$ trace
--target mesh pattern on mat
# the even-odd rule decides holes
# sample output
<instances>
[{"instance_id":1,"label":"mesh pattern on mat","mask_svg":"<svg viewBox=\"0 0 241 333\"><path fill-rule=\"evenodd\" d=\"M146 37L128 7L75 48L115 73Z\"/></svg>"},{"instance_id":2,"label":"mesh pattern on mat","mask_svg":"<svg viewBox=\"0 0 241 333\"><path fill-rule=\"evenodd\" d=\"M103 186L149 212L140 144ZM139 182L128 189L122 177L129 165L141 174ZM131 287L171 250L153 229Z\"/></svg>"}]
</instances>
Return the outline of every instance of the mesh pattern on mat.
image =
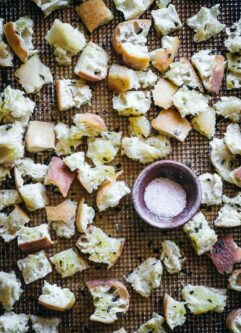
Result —
<instances>
[{"instance_id":1,"label":"mesh pattern on mat","mask_svg":"<svg viewBox=\"0 0 241 333\"><path fill-rule=\"evenodd\" d=\"M138 328L140 324L150 318L153 312L162 313L162 301L165 291L179 300L181 287L186 283L203 284L208 286L225 288L227 284L227 277L218 274L206 256L199 257L195 255L185 235L181 230L165 231L156 230L143 223L135 214L130 196L123 200L118 209L108 211L102 214L97 214L96 225L101 227L108 233L126 238L126 245L119 261L111 270L107 271L105 267L92 265L90 269L71 278L62 279L55 271L46 278L51 283L56 283L61 286L67 286L76 294L76 303L71 311L59 315L62 319L60 333L74 332L109 333L123 326L128 332L132 332ZM164 271L161 287L153 292L151 297L147 300L138 295L128 286L131 297L130 308L127 314L110 326L93 323L88 320L93 308L90 295L85 290L80 293L80 288L84 286L84 281L99 278L113 277L124 281L124 277L143 260L152 255L156 256L161 243L164 239L170 239L175 241L180 245L188 259L185 265L185 272L173 276ZM22 15L29 15L34 21L34 45L39 51L42 61L50 66L54 79L63 78L74 78L73 69L76 59L73 60L73 66L65 67L57 65L52 54L51 48L46 44L45 37L46 31L50 28L55 18L71 23L84 29L73 8L66 9L55 12L45 20L33 2L26 0L1 0L0 5L0 16L7 20L15 20ZM213 171L209 161L209 145L207 140L193 131L184 144L173 141L173 152L169 158L185 163L190 166L198 173ZM225 318L228 311L241 305L240 295L236 292L229 291L228 303L225 312L221 314L210 314L199 316L188 315L188 319L185 325L176 329L176 332L225 332ZM117 116L111 107L111 98L112 94L108 91L106 82L93 84L93 107L85 107L80 111L97 113L104 117L109 129L119 129L126 133L128 120ZM58 113L54 86L48 85L42 89L41 94L32 97L36 102L36 109L33 119L57 122L62 121L70 124L72 116L77 110ZM204 44L193 44L193 32L185 25L178 34L183 42L178 56L190 56L200 48L210 48L215 51L224 52L224 32ZM40 280L26 287L23 295L15 310L19 312L38 314L50 316L57 314L39 307L37 300L44 282ZM113 3L108 0L108 4L115 16L112 22L95 31L91 37L85 32L88 38L101 45L108 51L111 57L111 62L121 63L121 59L113 52L111 45L112 32L116 25L122 20L122 16L115 11ZM16 260L23 257L14 242L9 245L0 241L0 269L7 271L16 268ZM173 0L183 23L203 5L208 7L218 2L211 0L181 1ZM229 26L233 22L238 20L241 8L240 1L220 0L222 13L221 20ZM139 172L143 169L142 165L123 158L118 157L113 164L124 169L124 178L130 186ZM15 57L13 69L1 69L0 76L0 91L10 83L13 87L18 87L18 83L14 78L14 70L20 66L20 62ZM60 239L48 252L49 256L74 245L79 235L69 241ZM81 195L85 195L88 203L94 205L94 196L87 195L76 182L72 189L69 197L78 200ZM45 211L31 214L31 220L30 225L37 225L46 221ZM160 47L160 40L152 28L149 38L150 49ZM60 195L49 193L51 204L58 204L62 200ZM211 222L217 212L217 207L204 212ZM241 237L238 228L230 230L236 240L241 246ZM227 124L219 120L217 133L218 137L223 133ZM153 106L148 118L152 119L159 111ZM49 155L31 155L37 161L42 160ZM229 195L233 193L233 189L227 185L225 189ZM220 234L229 234L228 230L216 230ZM237 95L241 92L230 92L229 95ZM9 182L5 187L11 187L13 182ZM228 94L225 90L221 94Z\"/></svg>"}]
</instances>

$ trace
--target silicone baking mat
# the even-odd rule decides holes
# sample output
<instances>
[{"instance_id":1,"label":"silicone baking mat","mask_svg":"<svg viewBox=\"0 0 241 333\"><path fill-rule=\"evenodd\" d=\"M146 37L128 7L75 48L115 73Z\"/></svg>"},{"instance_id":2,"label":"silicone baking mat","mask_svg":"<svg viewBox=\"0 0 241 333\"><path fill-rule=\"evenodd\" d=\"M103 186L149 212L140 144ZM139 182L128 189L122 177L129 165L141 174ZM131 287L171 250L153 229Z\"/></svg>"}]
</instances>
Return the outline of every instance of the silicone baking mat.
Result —
<instances>
[{"instance_id":1,"label":"silicone baking mat","mask_svg":"<svg viewBox=\"0 0 241 333\"><path fill-rule=\"evenodd\" d=\"M140 220L134 211L130 195L122 200L121 204L116 208L97 215L95 225L112 235L126 238L126 243L122 256L115 266L108 271L105 266L91 264L91 268L70 278L62 279L55 271L47 277L47 281L69 288L75 293L76 303L71 311L60 314L46 310L39 305L37 301L43 284L41 280L24 287L24 293L15 308L15 312L62 317L62 323L59 330L62 333L72 332L95 333L109 333L123 326L130 333L134 332L142 323L151 318L153 312L163 313L162 305L163 297L165 292L180 300L180 292L183 286L188 283L206 285L212 287L225 288L227 284L227 277L218 274L206 255L199 257L194 253L187 238L181 229L170 231L163 231L150 227ZM116 278L124 282L124 277L133 269L145 259L151 256L159 257L161 242L166 239L174 240L184 252L187 258L183 271L177 275L170 275L164 270L161 287L153 291L150 298L144 299L132 290L131 286L126 284L130 294L130 308L128 312L112 325L104 325L88 321L93 309L91 297L85 287L85 281L98 278ZM88 38L99 44L106 49L110 56L110 62L121 63L121 60L112 49L111 42L112 34L115 26L124 19L115 9L112 1L106 2L114 14L114 19L107 25L100 28L90 35L83 26L73 7L54 12L48 18L44 18L42 13L31 0L0 0L0 16L6 20L17 20L20 16L29 15L34 21L34 44L40 55L41 60L50 67L55 80L62 78L74 78L73 69L78 57L73 59L73 66L66 67L60 66L55 62L51 49L45 40L46 33L50 28L55 18L62 20L82 29ZM107 90L107 85L106 81L90 85L93 89L93 102L91 107L84 107L80 110L75 109L60 113L57 109L55 88L54 84L45 86L38 95L31 96L36 102L36 109L32 118L56 123L61 121L70 124L73 115L78 112L91 112L101 115L105 120L110 130L120 130L127 134L128 119L119 117L112 109L111 99L113 94ZM193 130L184 144L172 140L173 151L169 158L184 163L194 169L197 174L214 171L209 161L209 141ZM232 309L241 306L240 293L229 290L227 306L224 313L219 314L213 313L197 316L188 314L185 325L175 330L176 332L217 333L226 332L225 323L226 314ZM207 42L199 44L193 43L193 32L185 24L178 34L181 40L181 48L179 52L179 57L184 56L190 57L193 53L201 49L209 49L224 53L224 43L225 33L220 34ZM0 241L0 270L9 271L13 268L20 277L16 265L16 261L24 256L18 249L15 241L9 244ZM183 23L198 11L201 6L214 6L218 1L208 0L196 1L186 0L172 0ZM120 156L111 164L116 166L117 170L124 169L123 179L131 186L136 177L145 166ZM220 20L228 26L239 19L241 8L240 0L220 0L221 8ZM20 88L14 76L15 70L21 65L15 56L14 67L10 69L0 69L0 91L10 84L14 87ZM78 234L70 240L57 239L53 233L53 238L57 242L46 252L49 256L74 245L79 236ZM83 194L88 204L94 205L95 196L88 195L77 182L72 187L69 197L77 201ZM45 209L31 214L31 226L46 222ZM152 27L148 40L150 49L160 48L160 39ZM239 228L227 230L216 230L219 235L231 234L241 247L241 236ZM51 204L56 205L63 200L59 194L48 191ZM50 160L52 154L29 154L36 161ZM214 207L203 211L211 223L216 214L218 208ZM228 124L219 119L217 126L217 136L221 136ZM159 110L153 106L148 114L149 119L155 118ZM222 95L240 95L240 91L235 91L228 93L223 88ZM230 195L234 193L234 188L225 185L225 191ZM8 188L14 187L12 179L1 187ZM81 1L77 0L73 5L77 5ZM149 10L145 17L151 16ZM85 149L84 144L79 150Z\"/></svg>"}]
</instances>

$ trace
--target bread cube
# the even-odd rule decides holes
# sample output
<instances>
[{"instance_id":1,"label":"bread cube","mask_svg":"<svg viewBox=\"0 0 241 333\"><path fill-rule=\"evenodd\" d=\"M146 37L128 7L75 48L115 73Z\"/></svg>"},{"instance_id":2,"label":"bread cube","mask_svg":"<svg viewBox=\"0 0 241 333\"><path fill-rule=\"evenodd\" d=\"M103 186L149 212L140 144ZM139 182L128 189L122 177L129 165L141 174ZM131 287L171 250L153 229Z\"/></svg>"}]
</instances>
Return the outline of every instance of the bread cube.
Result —
<instances>
[{"instance_id":1,"label":"bread cube","mask_svg":"<svg viewBox=\"0 0 241 333\"><path fill-rule=\"evenodd\" d=\"M27 227L23 226L20 231L18 235L18 247L24 252L34 252L42 250L51 246L53 243L50 236L48 228L48 224L41 224L41 225L33 227Z\"/></svg>"},{"instance_id":2,"label":"bread cube","mask_svg":"<svg viewBox=\"0 0 241 333\"><path fill-rule=\"evenodd\" d=\"M123 13L125 20L128 20L137 18L143 14L144 12L148 10L148 9L154 1L155 0L114 0L115 5L117 10Z\"/></svg>"},{"instance_id":3,"label":"bread cube","mask_svg":"<svg viewBox=\"0 0 241 333\"><path fill-rule=\"evenodd\" d=\"M115 168L111 166L101 165L91 168L89 164L85 163L78 171L78 175L77 177L81 184L89 194L98 189L97 188L107 179L110 179L115 176Z\"/></svg>"},{"instance_id":4,"label":"bread cube","mask_svg":"<svg viewBox=\"0 0 241 333\"><path fill-rule=\"evenodd\" d=\"M31 319L33 331L36 333L58 333L58 326L60 325L61 321L61 319L56 317L48 318L43 317L39 316L31 315Z\"/></svg>"},{"instance_id":5,"label":"bread cube","mask_svg":"<svg viewBox=\"0 0 241 333\"><path fill-rule=\"evenodd\" d=\"M19 207L16 205L14 209L8 216L4 214L0 215L0 235L3 239L5 242L9 242L16 238L19 234L24 225L28 223L30 220L29 216Z\"/></svg>"},{"instance_id":6,"label":"bread cube","mask_svg":"<svg viewBox=\"0 0 241 333\"><path fill-rule=\"evenodd\" d=\"M27 176L39 182L43 182L47 174L48 166L44 164L36 163L31 159L29 158L22 158L24 159L17 160L15 163L15 169L17 169L17 177L22 177ZM15 183L18 183L18 181L15 180ZM16 176L16 171L15 173L15 178ZM20 186L16 186L17 188Z\"/></svg>"},{"instance_id":7,"label":"bread cube","mask_svg":"<svg viewBox=\"0 0 241 333\"><path fill-rule=\"evenodd\" d=\"M15 272L13 271L9 273L4 272L0 270L0 303L5 310L10 311L13 307L15 303L19 300L23 292L20 281L16 276Z\"/></svg>"},{"instance_id":8,"label":"bread cube","mask_svg":"<svg viewBox=\"0 0 241 333\"><path fill-rule=\"evenodd\" d=\"M2 332L15 333L25 333L29 331L28 320L29 322L29 316L21 313L20 314L16 314L13 312L6 312L0 316L0 326L2 330Z\"/></svg>"},{"instance_id":9,"label":"bread cube","mask_svg":"<svg viewBox=\"0 0 241 333\"><path fill-rule=\"evenodd\" d=\"M178 37L176 37L164 36L161 41L161 44L162 48L158 49L155 50L150 53L151 61L152 64L159 72L164 73L168 69L170 65L173 61L177 54L180 46L180 41Z\"/></svg>"},{"instance_id":10,"label":"bread cube","mask_svg":"<svg viewBox=\"0 0 241 333\"><path fill-rule=\"evenodd\" d=\"M165 294L163 303L164 311L164 316L166 321L168 325L171 330L178 326L181 326L185 323L186 319L186 311L185 307L184 302L181 302L177 301L171 297L167 294Z\"/></svg>"},{"instance_id":11,"label":"bread cube","mask_svg":"<svg viewBox=\"0 0 241 333\"><path fill-rule=\"evenodd\" d=\"M195 251L198 255L201 255L210 250L214 245L217 241L217 236L214 230L210 228L206 219L202 212L198 212L188 223L185 224L183 229L190 239L192 243L192 245Z\"/></svg>"},{"instance_id":12,"label":"bread cube","mask_svg":"<svg viewBox=\"0 0 241 333\"><path fill-rule=\"evenodd\" d=\"M122 133L120 132L108 132L106 131L101 133L101 138L88 138L88 149L86 155L87 157L91 159L96 166L112 162L118 153L119 150L121 145L121 139Z\"/></svg>"},{"instance_id":13,"label":"bread cube","mask_svg":"<svg viewBox=\"0 0 241 333\"><path fill-rule=\"evenodd\" d=\"M8 207L12 205L20 203L22 201L20 196L17 190L11 189L9 190L0 190L0 211L7 207Z\"/></svg>"},{"instance_id":14,"label":"bread cube","mask_svg":"<svg viewBox=\"0 0 241 333\"><path fill-rule=\"evenodd\" d=\"M166 138L160 135L159 136L155 136L147 138L133 137L124 137L122 140L122 155L126 155L129 158L133 160L138 161L143 164L149 163L166 156L171 152L171 148L170 141Z\"/></svg>"},{"instance_id":15,"label":"bread cube","mask_svg":"<svg viewBox=\"0 0 241 333\"><path fill-rule=\"evenodd\" d=\"M137 116L145 114L148 112L151 106L151 93L147 91L128 91L113 97L112 101L113 103L113 109L118 111L119 115L124 116L130 116L132 115Z\"/></svg>"},{"instance_id":16,"label":"bread cube","mask_svg":"<svg viewBox=\"0 0 241 333\"><path fill-rule=\"evenodd\" d=\"M91 33L96 29L101 26L108 23L113 19L113 15L111 12L102 0L86 0L78 6L76 7L76 11L77 13L80 17L86 27Z\"/></svg>"},{"instance_id":17,"label":"bread cube","mask_svg":"<svg viewBox=\"0 0 241 333\"><path fill-rule=\"evenodd\" d=\"M226 144L228 148L232 154L236 154L241 155L241 133L240 128L238 124L229 124L226 129L226 132L224 138Z\"/></svg>"},{"instance_id":18,"label":"bread cube","mask_svg":"<svg viewBox=\"0 0 241 333\"><path fill-rule=\"evenodd\" d=\"M80 169L85 163L85 153L83 152L76 152L64 158L63 161L68 168L72 171L74 171Z\"/></svg>"},{"instance_id":19,"label":"bread cube","mask_svg":"<svg viewBox=\"0 0 241 333\"><path fill-rule=\"evenodd\" d=\"M34 254L30 254L26 257L17 261L17 263L18 267L22 274L25 284L29 284L35 281L43 278L53 271L50 263L48 260L44 251L41 251Z\"/></svg>"},{"instance_id":20,"label":"bread cube","mask_svg":"<svg viewBox=\"0 0 241 333\"><path fill-rule=\"evenodd\" d=\"M240 20L234 23L233 24L233 25L228 28L226 28L226 33L228 36L228 37L225 41L225 46L230 52L235 53L240 53L241 49L241 38L240 40L241 32L241 20L239 19Z\"/></svg>"},{"instance_id":21,"label":"bread cube","mask_svg":"<svg viewBox=\"0 0 241 333\"><path fill-rule=\"evenodd\" d=\"M233 271L229 277L228 282L229 280L229 283L228 288L232 289L236 291L241 291L241 285L240 281L241 275L241 269L237 269Z\"/></svg>"},{"instance_id":22,"label":"bread cube","mask_svg":"<svg viewBox=\"0 0 241 333\"><path fill-rule=\"evenodd\" d=\"M218 215L214 221L214 225L217 227L226 228L236 227L241 226L241 215L240 208L236 206L232 206L228 204L226 204L219 210Z\"/></svg>"},{"instance_id":23,"label":"bread cube","mask_svg":"<svg viewBox=\"0 0 241 333\"><path fill-rule=\"evenodd\" d=\"M57 123L57 124L54 128L55 135L56 137L56 141L55 150L58 156L71 154L81 143L81 139L79 139L71 138L71 130L68 125L67 125L63 123Z\"/></svg>"},{"instance_id":24,"label":"bread cube","mask_svg":"<svg viewBox=\"0 0 241 333\"><path fill-rule=\"evenodd\" d=\"M152 91L153 98L154 102L155 105L160 107L166 109L170 108L173 104L172 98L177 91L179 89L169 81L162 78L157 82L157 83Z\"/></svg>"},{"instance_id":25,"label":"bread cube","mask_svg":"<svg viewBox=\"0 0 241 333\"><path fill-rule=\"evenodd\" d=\"M210 107L203 112L201 112L194 117L191 122L193 126L193 128L208 139L210 139L213 137L214 137L216 130L216 113L214 109Z\"/></svg>"},{"instance_id":26,"label":"bread cube","mask_svg":"<svg viewBox=\"0 0 241 333\"><path fill-rule=\"evenodd\" d=\"M81 233L85 233L87 229L88 226L92 224L95 216L95 210L91 207L86 204L84 198L82 198L79 203L78 205L76 218L76 222L77 230Z\"/></svg>"},{"instance_id":27,"label":"bread cube","mask_svg":"<svg viewBox=\"0 0 241 333\"><path fill-rule=\"evenodd\" d=\"M76 214L77 204L69 199L68 199L56 206L47 206L46 209L47 219L49 224L59 237L69 239L75 234L75 220Z\"/></svg>"},{"instance_id":28,"label":"bread cube","mask_svg":"<svg viewBox=\"0 0 241 333\"><path fill-rule=\"evenodd\" d=\"M182 24L178 15L176 9L174 5L170 4L168 7L155 10L152 10L151 13L152 16L154 21L154 26L157 32L162 35L167 35L181 28Z\"/></svg>"},{"instance_id":29,"label":"bread cube","mask_svg":"<svg viewBox=\"0 0 241 333\"><path fill-rule=\"evenodd\" d=\"M134 333L143 333L147 332L151 330L154 332L166 333L162 325L164 324L164 319L162 316L155 313L153 313L152 318L140 326L138 330Z\"/></svg>"},{"instance_id":30,"label":"bread cube","mask_svg":"<svg viewBox=\"0 0 241 333\"><path fill-rule=\"evenodd\" d=\"M44 281L44 285L42 288L42 294L39 296L38 300L39 304L50 310L58 311L62 312L68 310L72 308L75 302L75 297L73 293L67 288L62 288L56 285L57 284L52 284L52 285L46 281Z\"/></svg>"},{"instance_id":31,"label":"bread cube","mask_svg":"<svg viewBox=\"0 0 241 333\"><path fill-rule=\"evenodd\" d=\"M56 83L56 91L57 95L58 107L59 111L64 111L69 109L73 107L80 108L81 106L86 104L90 104L91 98L92 96L92 92L88 85L87 86L83 80L68 80L64 79L62 80L57 80Z\"/></svg>"},{"instance_id":32,"label":"bread cube","mask_svg":"<svg viewBox=\"0 0 241 333\"><path fill-rule=\"evenodd\" d=\"M100 211L104 211L109 208L112 208L118 206L120 201L123 197L131 192L129 188L125 183L124 181L118 181L115 179L111 179L109 180L105 180L98 190L96 198L96 203L99 210Z\"/></svg>"},{"instance_id":33,"label":"bread cube","mask_svg":"<svg viewBox=\"0 0 241 333\"><path fill-rule=\"evenodd\" d=\"M130 296L125 286L119 281L114 279L108 280L97 280L87 281L86 284L92 296L95 308L95 312L91 315L90 320L100 322L107 324L111 324L118 319L117 314L120 313L127 313L129 306L129 300Z\"/></svg>"},{"instance_id":34,"label":"bread cube","mask_svg":"<svg viewBox=\"0 0 241 333\"><path fill-rule=\"evenodd\" d=\"M47 175L45 179L45 184L47 185L52 184L58 187L59 190L63 197L67 197L70 188L72 183L73 182L76 175L76 173L69 170L69 169L60 158L56 157L52 157L49 167Z\"/></svg>"},{"instance_id":35,"label":"bread cube","mask_svg":"<svg viewBox=\"0 0 241 333\"><path fill-rule=\"evenodd\" d=\"M71 127L71 133L70 138L73 139L80 139L85 136L92 137L100 135L105 129L106 131L106 126L104 120L99 116L95 114L88 113L84 114L75 114L73 120L75 124L76 125Z\"/></svg>"},{"instance_id":36,"label":"bread cube","mask_svg":"<svg viewBox=\"0 0 241 333\"><path fill-rule=\"evenodd\" d=\"M181 294L184 299L189 310L194 314L201 314L209 312L209 311L218 312L218 313L223 312L226 305L227 299L226 295L227 291L226 289L222 289L212 288L204 286L196 286L188 284L182 290Z\"/></svg>"},{"instance_id":37,"label":"bread cube","mask_svg":"<svg viewBox=\"0 0 241 333\"><path fill-rule=\"evenodd\" d=\"M150 56L148 50L149 49L145 46L140 45L136 45L132 43L123 43L122 48L122 57L124 62L129 66L134 69L139 70L145 70L148 68L150 60Z\"/></svg>"},{"instance_id":38,"label":"bread cube","mask_svg":"<svg viewBox=\"0 0 241 333\"><path fill-rule=\"evenodd\" d=\"M199 180L201 185L202 199L201 203L204 205L210 206L214 205L218 205L222 203L223 185L221 177L217 174L216 173L212 174L208 173L206 173L199 176Z\"/></svg>"},{"instance_id":39,"label":"bread cube","mask_svg":"<svg viewBox=\"0 0 241 333\"><path fill-rule=\"evenodd\" d=\"M90 41L86 46L82 52L75 67L74 72L75 74L83 79L90 81L100 81L105 79L107 75L109 57L107 53L103 48L96 44Z\"/></svg>"},{"instance_id":40,"label":"bread cube","mask_svg":"<svg viewBox=\"0 0 241 333\"><path fill-rule=\"evenodd\" d=\"M182 264L184 263L186 259L181 252L181 251L177 245L173 242L169 240L166 240L162 242L162 246L161 259L162 260L167 270L170 274L174 274L180 272L182 268Z\"/></svg>"},{"instance_id":41,"label":"bread cube","mask_svg":"<svg viewBox=\"0 0 241 333\"><path fill-rule=\"evenodd\" d=\"M114 238L109 236L105 233L99 228L90 225L87 229L85 234L82 235L76 244L77 248L83 253L89 255L89 260L96 263L100 263L107 264L109 269L116 263L120 256L122 252L125 242L125 238Z\"/></svg>"},{"instance_id":42,"label":"bread cube","mask_svg":"<svg viewBox=\"0 0 241 333\"><path fill-rule=\"evenodd\" d=\"M30 184L24 185L21 187L19 189L20 194L28 210L33 211L44 208L48 203L48 200L46 192L46 188L43 184L39 183L35 183L37 184Z\"/></svg>"},{"instance_id":43,"label":"bread cube","mask_svg":"<svg viewBox=\"0 0 241 333\"><path fill-rule=\"evenodd\" d=\"M155 258L148 258L137 267L126 279L126 281L130 283L136 292L140 294L142 296L147 298L150 297L152 290L157 288L160 287L163 268L160 260L158 260Z\"/></svg>"},{"instance_id":44,"label":"bread cube","mask_svg":"<svg viewBox=\"0 0 241 333\"><path fill-rule=\"evenodd\" d=\"M151 126L149 120L144 116L138 116L136 117L130 117L129 120L129 125L128 129L130 136L143 136L146 138L150 135L151 131Z\"/></svg>"},{"instance_id":45,"label":"bread cube","mask_svg":"<svg viewBox=\"0 0 241 333\"><path fill-rule=\"evenodd\" d=\"M37 52L37 50L34 50L34 47L32 43L33 27L33 20L27 17L21 17L16 21L14 22L10 21L6 24L4 26L4 32L9 45L13 51L18 57L22 62L26 62L31 55Z\"/></svg>"},{"instance_id":46,"label":"bread cube","mask_svg":"<svg viewBox=\"0 0 241 333\"><path fill-rule=\"evenodd\" d=\"M51 263L55 266L55 268L62 278L69 277L74 275L79 272L83 271L89 267L87 263L84 258L82 258L74 248L70 248L70 249L65 250L56 254L50 258Z\"/></svg>"},{"instance_id":47,"label":"bread cube","mask_svg":"<svg viewBox=\"0 0 241 333\"><path fill-rule=\"evenodd\" d=\"M138 81L137 75L135 71L126 67L115 64L113 64L110 68L108 75L108 85L109 89L114 91L118 93L121 93L130 90L135 89L139 89L140 85Z\"/></svg>"},{"instance_id":48,"label":"bread cube","mask_svg":"<svg viewBox=\"0 0 241 333\"><path fill-rule=\"evenodd\" d=\"M1 17L0 20L0 66L3 67L12 67L12 66L13 55L8 45L3 41L3 37L4 33L3 28L4 21Z\"/></svg>"},{"instance_id":49,"label":"bread cube","mask_svg":"<svg viewBox=\"0 0 241 333\"><path fill-rule=\"evenodd\" d=\"M30 121L27 130L25 137L26 146L26 150L30 152L39 152L47 150L51 150L55 148L55 140L54 125L53 123L38 121Z\"/></svg>"},{"instance_id":50,"label":"bread cube","mask_svg":"<svg viewBox=\"0 0 241 333\"><path fill-rule=\"evenodd\" d=\"M202 7L201 8L197 14L187 20L187 25L195 31L194 40L196 42L202 42L207 40L211 38L219 33L225 28L225 24L221 24L218 20L217 17L219 16L220 12L219 10L220 4L216 4L216 5L210 8Z\"/></svg>"},{"instance_id":51,"label":"bread cube","mask_svg":"<svg viewBox=\"0 0 241 333\"><path fill-rule=\"evenodd\" d=\"M187 136L191 130L192 128L188 120L184 118L182 118L179 112L173 108L169 108L171 109L164 110L159 113L158 117L152 120L151 124L153 128L160 132L160 133L169 137L172 137L182 142L184 142Z\"/></svg>"},{"instance_id":52,"label":"bread cube","mask_svg":"<svg viewBox=\"0 0 241 333\"><path fill-rule=\"evenodd\" d=\"M86 44L86 40L84 34L77 29L78 28L73 28L71 24L65 23L56 18L50 30L47 32L46 39L49 44L54 47L54 54L57 62L62 65L70 65L72 61L72 56L76 55L84 48Z\"/></svg>"},{"instance_id":53,"label":"bread cube","mask_svg":"<svg viewBox=\"0 0 241 333\"><path fill-rule=\"evenodd\" d=\"M24 154L24 148L22 140L23 140L23 128L19 122L17 122L13 124L8 124L0 126L0 149L1 153L0 158L0 164L7 163L11 163L17 159L22 158Z\"/></svg>"},{"instance_id":54,"label":"bread cube","mask_svg":"<svg viewBox=\"0 0 241 333\"><path fill-rule=\"evenodd\" d=\"M66 7L70 4L70 0L33 0L37 5L43 12L45 16L51 15L50 14L54 11Z\"/></svg>"},{"instance_id":55,"label":"bread cube","mask_svg":"<svg viewBox=\"0 0 241 333\"><path fill-rule=\"evenodd\" d=\"M136 71L136 74L141 88L145 89L148 88L153 87L157 81L158 77L157 76L152 70L147 70L149 71Z\"/></svg>"}]
</instances>

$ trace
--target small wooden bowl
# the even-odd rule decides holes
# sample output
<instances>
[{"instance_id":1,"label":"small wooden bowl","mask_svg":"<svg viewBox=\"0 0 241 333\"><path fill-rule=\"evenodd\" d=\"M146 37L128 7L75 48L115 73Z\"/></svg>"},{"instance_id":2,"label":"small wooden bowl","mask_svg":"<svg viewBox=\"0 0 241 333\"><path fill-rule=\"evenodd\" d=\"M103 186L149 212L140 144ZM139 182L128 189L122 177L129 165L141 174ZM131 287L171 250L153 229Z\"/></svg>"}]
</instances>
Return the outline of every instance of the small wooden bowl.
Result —
<instances>
[{"instance_id":1,"label":"small wooden bowl","mask_svg":"<svg viewBox=\"0 0 241 333\"><path fill-rule=\"evenodd\" d=\"M138 176L134 184L132 192L132 196L135 209L141 219L153 226L162 229L171 229L176 228L184 224L192 218L199 209L201 202L201 188L199 180L191 169L181 163L169 160L161 160L153 163L146 167ZM144 193L147 186L151 181L159 177L168 178L180 184L186 192L187 198L187 203L185 208L179 215L169 218L162 218L152 213L147 207L144 200Z\"/></svg>"}]
</instances>

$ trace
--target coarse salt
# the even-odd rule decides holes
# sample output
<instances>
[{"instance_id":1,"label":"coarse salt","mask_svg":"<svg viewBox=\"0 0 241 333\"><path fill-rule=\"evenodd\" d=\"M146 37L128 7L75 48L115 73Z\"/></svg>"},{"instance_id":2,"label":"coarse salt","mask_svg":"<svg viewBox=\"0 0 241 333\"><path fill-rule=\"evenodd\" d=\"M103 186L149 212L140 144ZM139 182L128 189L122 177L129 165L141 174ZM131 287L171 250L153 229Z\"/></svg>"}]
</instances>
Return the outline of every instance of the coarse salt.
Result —
<instances>
[{"instance_id":1,"label":"coarse salt","mask_svg":"<svg viewBox=\"0 0 241 333\"><path fill-rule=\"evenodd\" d=\"M144 196L144 200L147 207L152 213L160 217L170 218L176 216L183 211L186 205L186 193L183 188L179 184L175 182L170 179L160 177L162 178L157 178L151 181L148 185L145 190Z\"/></svg>"}]
</instances>

